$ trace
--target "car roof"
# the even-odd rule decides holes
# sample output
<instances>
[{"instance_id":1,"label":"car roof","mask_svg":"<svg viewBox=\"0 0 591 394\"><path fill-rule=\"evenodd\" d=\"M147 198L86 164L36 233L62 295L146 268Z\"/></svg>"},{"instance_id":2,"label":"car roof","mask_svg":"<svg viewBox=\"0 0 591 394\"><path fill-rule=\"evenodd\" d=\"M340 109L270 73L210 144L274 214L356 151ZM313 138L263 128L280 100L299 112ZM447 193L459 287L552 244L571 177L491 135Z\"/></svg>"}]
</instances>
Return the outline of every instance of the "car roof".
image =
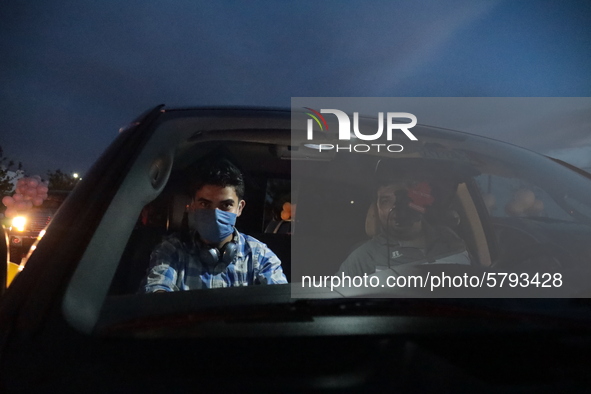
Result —
<instances>
[{"instance_id":1,"label":"car roof","mask_svg":"<svg viewBox=\"0 0 591 394\"><path fill-rule=\"evenodd\" d=\"M221 105L215 106L178 106L168 107L163 103L160 109L165 119L178 116L189 117L194 116L198 117L205 116L225 117L230 116L244 116L256 118L260 116L290 119L293 112L304 114L306 113L305 108L295 108L272 106ZM420 123L420 118L419 121L413 129L426 136L439 138L449 140L464 140L470 138L479 139L514 147L536 153L536 152L518 145L486 136L475 134L468 131L457 130L436 126ZM378 118L361 114L359 117L360 121L371 122Z\"/></svg>"}]
</instances>

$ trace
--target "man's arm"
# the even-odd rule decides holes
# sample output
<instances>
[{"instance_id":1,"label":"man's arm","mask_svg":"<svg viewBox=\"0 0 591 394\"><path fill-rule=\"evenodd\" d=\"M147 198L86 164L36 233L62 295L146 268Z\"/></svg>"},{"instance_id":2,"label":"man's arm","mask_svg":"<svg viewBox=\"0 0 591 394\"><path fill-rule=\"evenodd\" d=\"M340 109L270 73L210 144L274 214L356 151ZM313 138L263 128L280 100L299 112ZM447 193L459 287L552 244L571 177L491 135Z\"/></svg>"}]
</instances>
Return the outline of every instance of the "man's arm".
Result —
<instances>
[{"instance_id":1,"label":"man's arm","mask_svg":"<svg viewBox=\"0 0 591 394\"><path fill-rule=\"evenodd\" d=\"M281 284L288 283L287 279L283 271L280 260L266 245L261 243L255 252L253 249L253 259L258 258L258 272L255 267L255 283L257 282L261 284Z\"/></svg>"},{"instance_id":2,"label":"man's arm","mask_svg":"<svg viewBox=\"0 0 591 394\"><path fill-rule=\"evenodd\" d=\"M150 257L150 267L143 288L144 293L159 292L165 291L167 292L178 291L177 281L178 277L178 251L171 242L165 240L155 248Z\"/></svg>"},{"instance_id":3,"label":"man's arm","mask_svg":"<svg viewBox=\"0 0 591 394\"><path fill-rule=\"evenodd\" d=\"M352 252L350 254L341 265L336 275L341 276L341 275L352 276L362 276L365 274L371 274L375 272L376 262L372 253L372 241L370 240L360 246Z\"/></svg>"},{"instance_id":4,"label":"man's arm","mask_svg":"<svg viewBox=\"0 0 591 394\"><path fill-rule=\"evenodd\" d=\"M444 226L433 227L439 231L439 237L436 245L434 245L431 251L431 264L437 264L437 263L470 265L472 260L465 243L463 239L458 236L451 228Z\"/></svg>"}]
</instances>

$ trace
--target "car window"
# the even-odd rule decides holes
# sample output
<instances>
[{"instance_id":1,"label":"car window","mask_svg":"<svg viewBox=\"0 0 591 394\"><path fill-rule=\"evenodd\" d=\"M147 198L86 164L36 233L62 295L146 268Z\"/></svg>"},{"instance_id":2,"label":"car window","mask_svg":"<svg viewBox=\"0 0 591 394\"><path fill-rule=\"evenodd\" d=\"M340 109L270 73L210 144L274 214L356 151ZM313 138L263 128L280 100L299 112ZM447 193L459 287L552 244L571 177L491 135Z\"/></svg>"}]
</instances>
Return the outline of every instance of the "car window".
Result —
<instances>
[{"instance_id":1,"label":"car window","mask_svg":"<svg viewBox=\"0 0 591 394\"><path fill-rule=\"evenodd\" d=\"M479 187L488 210L491 215L497 217L542 217L559 220L571 221L575 220L568 212L555 201L550 194L540 187L532 184L525 179L511 178L488 174L482 174L476 178Z\"/></svg>"},{"instance_id":2,"label":"car window","mask_svg":"<svg viewBox=\"0 0 591 394\"><path fill-rule=\"evenodd\" d=\"M291 179L282 179L272 178L267 180L267 184L265 198L265 206L263 220L265 233L282 234L291 234L291 222L295 215L295 209L292 205L291 200Z\"/></svg>"}]
</instances>

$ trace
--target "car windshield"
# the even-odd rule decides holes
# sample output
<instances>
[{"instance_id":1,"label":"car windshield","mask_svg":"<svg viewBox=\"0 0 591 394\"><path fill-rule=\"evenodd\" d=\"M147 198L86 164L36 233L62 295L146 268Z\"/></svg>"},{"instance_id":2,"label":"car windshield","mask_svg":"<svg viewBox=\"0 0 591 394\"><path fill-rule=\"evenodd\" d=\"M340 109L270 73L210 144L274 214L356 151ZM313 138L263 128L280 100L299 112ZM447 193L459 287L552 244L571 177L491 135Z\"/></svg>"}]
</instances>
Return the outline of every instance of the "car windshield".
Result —
<instances>
[{"instance_id":1,"label":"car windshield","mask_svg":"<svg viewBox=\"0 0 591 394\"><path fill-rule=\"evenodd\" d=\"M559 165L547 158L526 150L480 137L429 128L419 128L415 133L419 142L405 146L405 151L394 155L386 151L378 152L359 144L324 150L304 143L299 148L307 151L310 159L294 162L293 175L299 187L294 239L292 269L292 276L305 277L314 287L314 280L336 273L369 274L394 266L404 268L409 263L446 263L438 266L452 271L465 262L465 255L450 252L448 258L429 256L429 245L421 248L428 253L415 257L410 249L400 249L418 237L403 237L401 229L397 238L388 233L395 216L423 222L423 230L444 227L446 232L457 236L465 246L470 267L487 267L506 273L553 274L559 271L573 280L568 284L570 297L587 288L586 280L575 280L589 274L589 260L591 250L587 244L591 234L590 196L591 184L588 177ZM392 188L407 188L410 194L424 193L427 199L411 197L404 210L397 204L388 205L387 184ZM388 246L379 248L380 235L385 236L381 240ZM468 292L454 295L470 297L475 293ZM369 152L350 151L351 147ZM373 237L375 246L366 241ZM380 210L381 198L386 208Z\"/></svg>"}]
</instances>

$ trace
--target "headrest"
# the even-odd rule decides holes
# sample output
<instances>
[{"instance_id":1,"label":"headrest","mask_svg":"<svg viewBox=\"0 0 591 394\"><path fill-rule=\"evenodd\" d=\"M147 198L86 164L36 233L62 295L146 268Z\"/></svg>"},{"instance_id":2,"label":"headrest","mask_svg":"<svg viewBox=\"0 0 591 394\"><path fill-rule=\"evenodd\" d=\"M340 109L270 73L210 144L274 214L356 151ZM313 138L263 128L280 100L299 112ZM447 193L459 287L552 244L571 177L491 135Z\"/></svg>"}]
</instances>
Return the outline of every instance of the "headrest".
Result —
<instances>
[{"instance_id":1,"label":"headrest","mask_svg":"<svg viewBox=\"0 0 591 394\"><path fill-rule=\"evenodd\" d=\"M181 231L184 217L191 200L189 196L185 194L174 194L171 199L169 214L168 229L169 232Z\"/></svg>"}]
</instances>

